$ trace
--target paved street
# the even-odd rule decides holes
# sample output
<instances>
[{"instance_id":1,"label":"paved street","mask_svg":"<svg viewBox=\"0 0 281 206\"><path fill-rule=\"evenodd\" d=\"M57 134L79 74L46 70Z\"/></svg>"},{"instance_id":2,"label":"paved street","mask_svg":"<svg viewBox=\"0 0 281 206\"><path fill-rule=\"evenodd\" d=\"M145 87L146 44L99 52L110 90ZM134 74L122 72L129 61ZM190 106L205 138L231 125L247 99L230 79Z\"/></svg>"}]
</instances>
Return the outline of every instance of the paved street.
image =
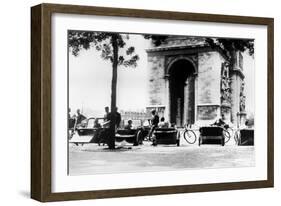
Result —
<instances>
[{"instance_id":1,"label":"paved street","mask_svg":"<svg viewBox=\"0 0 281 206\"><path fill-rule=\"evenodd\" d=\"M69 144L69 175L81 175L103 173L137 172L170 170L189 169L218 168L250 167L255 165L255 155L253 146L238 146L234 144L233 140L231 141L223 147L219 145L206 145L198 146L197 142L193 145L189 145L182 138L180 147L176 147L176 145L158 145L157 147L151 146L149 142L144 142L143 145L135 147L124 142L117 144L117 149L113 151L112 150L108 150L106 146L99 146L96 144L87 144L83 146L77 146L73 144Z\"/></svg>"}]
</instances>

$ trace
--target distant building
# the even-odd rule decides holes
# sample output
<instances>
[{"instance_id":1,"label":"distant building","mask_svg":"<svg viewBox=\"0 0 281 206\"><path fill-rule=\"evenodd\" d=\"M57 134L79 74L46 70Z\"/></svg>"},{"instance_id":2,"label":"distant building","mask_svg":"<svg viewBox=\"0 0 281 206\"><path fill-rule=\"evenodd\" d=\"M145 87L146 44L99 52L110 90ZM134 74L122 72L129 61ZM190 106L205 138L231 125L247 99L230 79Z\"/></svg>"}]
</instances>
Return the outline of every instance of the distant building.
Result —
<instances>
[{"instance_id":1,"label":"distant building","mask_svg":"<svg viewBox=\"0 0 281 206\"><path fill-rule=\"evenodd\" d=\"M138 112L136 111L125 111L121 110L120 112L122 119L121 123L121 127L122 127L127 124L127 121L132 119L134 127L135 126L142 126L142 124L146 121L151 118L151 114L145 111Z\"/></svg>"}]
</instances>

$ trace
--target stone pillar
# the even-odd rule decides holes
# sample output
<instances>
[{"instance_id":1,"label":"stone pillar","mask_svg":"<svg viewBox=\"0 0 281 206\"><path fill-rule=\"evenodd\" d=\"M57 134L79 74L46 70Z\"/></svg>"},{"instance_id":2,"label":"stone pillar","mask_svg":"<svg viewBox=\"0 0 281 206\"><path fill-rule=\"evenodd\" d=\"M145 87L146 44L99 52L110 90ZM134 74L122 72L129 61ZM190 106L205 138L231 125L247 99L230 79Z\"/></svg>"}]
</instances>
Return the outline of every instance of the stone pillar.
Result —
<instances>
[{"instance_id":1,"label":"stone pillar","mask_svg":"<svg viewBox=\"0 0 281 206\"><path fill-rule=\"evenodd\" d=\"M238 112L237 115L237 123L238 123L237 127L239 128L243 127L241 128L245 127L246 119L247 115L246 112Z\"/></svg>"},{"instance_id":2,"label":"stone pillar","mask_svg":"<svg viewBox=\"0 0 281 206\"><path fill-rule=\"evenodd\" d=\"M197 108L198 125L207 125L213 123L220 114L221 98L220 88L221 78L221 66L222 60L220 54L216 51L209 52L199 53L198 58L198 90L197 88L198 94Z\"/></svg>"},{"instance_id":3,"label":"stone pillar","mask_svg":"<svg viewBox=\"0 0 281 206\"><path fill-rule=\"evenodd\" d=\"M170 122L170 107L169 109L170 102L170 98L169 91L170 93L169 82L169 76L167 73L164 77L165 83L164 101L165 109L165 115L164 113L165 120Z\"/></svg>"},{"instance_id":4,"label":"stone pillar","mask_svg":"<svg viewBox=\"0 0 281 206\"><path fill-rule=\"evenodd\" d=\"M230 121L231 123L231 90L230 85L229 70L229 66L228 62L224 62L222 63L221 74L221 116L224 116L224 120L229 123Z\"/></svg>"},{"instance_id":5,"label":"stone pillar","mask_svg":"<svg viewBox=\"0 0 281 206\"><path fill-rule=\"evenodd\" d=\"M194 124L194 113L195 107L194 109L195 98L194 92L195 93L194 83L195 85L194 75L188 77L185 84L186 84L184 94L185 95L184 98L185 105L184 106L184 124Z\"/></svg>"},{"instance_id":6,"label":"stone pillar","mask_svg":"<svg viewBox=\"0 0 281 206\"><path fill-rule=\"evenodd\" d=\"M244 78L243 69L243 62L242 57L240 52L235 52L233 64L230 68L230 72L231 84L230 83L231 91L231 122L236 126L237 126L241 125L240 120L241 120L240 116L242 115L243 119L246 115L244 114L246 114L244 110L240 108L241 100L240 95L241 97L241 90Z\"/></svg>"},{"instance_id":7,"label":"stone pillar","mask_svg":"<svg viewBox=\"0 0 281 206\"><path fill-rule=\"evenodd\" d=\"M195 96L194 102L195 100L194 105L194 122L195 124L198 120L198 111L197 107L198 103L198 75L197 71L194 75L194 93L195 91L194 98Z\"/></svg>"},{"instance_id":8,"label":"stone pillar","mask_svg":"<svg viewBox=\"0 0 281 206\"><path fill-rule=\"evenodd\" d=\"M147 65L150 73L149 74L149 105L163 105L165 88L164 86L165 82L164 78L163 80L164 74L164 57L159 55L157 56L150 56L149 54L148 59L148 63Z\"/></svg>"},{"instance_id":9,"label":"stone pillar","mask_svg":"<svg viewBox=\"0 0 281 206\"><path fill-rule=\"evenodd\" d=\"M232 71L231 74L231 121L234 125L238 125L237 117L239 110L239 92L240 79L239 75L235 74L237 73Z\"/></svg>"}]
</instances>

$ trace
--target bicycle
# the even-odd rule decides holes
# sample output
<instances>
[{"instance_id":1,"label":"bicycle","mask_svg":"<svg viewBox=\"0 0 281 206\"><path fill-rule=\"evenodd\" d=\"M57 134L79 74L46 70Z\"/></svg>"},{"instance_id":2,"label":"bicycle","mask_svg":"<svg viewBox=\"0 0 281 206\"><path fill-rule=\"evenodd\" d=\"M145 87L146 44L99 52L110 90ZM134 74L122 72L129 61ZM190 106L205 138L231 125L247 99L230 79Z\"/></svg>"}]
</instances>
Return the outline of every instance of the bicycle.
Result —
<instances>
[{"instance_id":1,"label":"bicycle","mask_svg":"<svg viewBox=\"0 0 281 206\"><path fill-rule=\"evenodd\" d=\"M222 133L224 137L224 144L228 143L233 135L234 131L231 127L228 127L230 126L226 124L222 125L219 125L213 124L210 126L218 126L222 128L223 129Z\"/></svg>"},{"instance_id":2,"label":"bicycle","mask_svg":"<svg viewBox=\"0 0 281 206\"><path fill-rule=\"evenodd\" d=\"M183 136L186 142L190 144L194 144L196 142L197 138L196 134L195 133L192 129L189 128L192 126L188 127L190 126L186 124L184 127L185 131L184 130Z\"/></svg>"},{"instance_id":3,"label":"bicycle","mask_svg":"<svg viewBox=\"0 0 281 206\"><path fill-rule=\"evenodd\" d=\"M223 127L222 126L223 130L224 142L224 144L228 143L231 138L231 136L228 130L229 129L227 129Z\"/></svg>"},{"instance_id":4,"label":"bicycle","mask_svg":"<svg viewBox=\"0 0 281 206\"><path fill-rule=\"evenodd\" d=\"M231 138L232 136L237 144L237 135L233 128L229 127L228 125L224 125L223 127L225 135L226 140L225 143L227 143Z\"/></svg>"}]
</instances>

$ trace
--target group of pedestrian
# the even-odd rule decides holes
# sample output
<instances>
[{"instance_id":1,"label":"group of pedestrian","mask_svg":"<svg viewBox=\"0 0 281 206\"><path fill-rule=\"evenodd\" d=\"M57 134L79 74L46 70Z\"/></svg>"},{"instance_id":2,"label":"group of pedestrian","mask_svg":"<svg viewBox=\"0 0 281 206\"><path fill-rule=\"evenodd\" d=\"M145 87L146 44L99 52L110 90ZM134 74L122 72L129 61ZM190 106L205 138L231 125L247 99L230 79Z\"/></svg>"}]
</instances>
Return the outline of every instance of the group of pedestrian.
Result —
<instances>
[{"instance_id":1,"label":"group of pedestrian","mask_svg":"<svg viewBox=\"0 0 281 206\"><path fill-rule=\"evenodd\" d=\"M83 120L87 119L87 117L81 113L80 109L78 109L76 110L76 114L72 115L71 114L71 110L69 107L68 112L68 127L71 128L75 128L81 126L81 125L83 122ZM109 112L109 107L105 107L105 112L104 119L105 125L111 123L109 122L113 120L113 113L111 112ZM121 119L121 115L118 111L118 109L116 106L115 111L115 118L116 124L115 122L116 128L120 127ZM100 128L101 126L101 125L96 117L94 124L94 127Z\"/></svg>"},{"instance_id":2,"label":"group of pedestrian","mask_svg":"<svg viewBox=\"0 0 281 206\"><path fill-rule=\"evenodd\" d=\"M72 117L71 114L71 110L69 107L68 112L68 133L69 135L68 136L70 140L74 134L76 128L81 126L82 122L87 118L85 116L81 114L80 109L77 109L76 114L75 113Z\"/></svg>"},{"instance_id":3,"label":"group of pedestrian","mask_svg":"<svg viewBox=\"0 0 281 206\"><path fill-rule=\"evenodd\" d=\"M150 130L148 136L149 139L151 139L152 135L156 128L169 128L170 126L169 122L165 121L165 118L163 117L162 116L160 120L159 121L159 117L157 113L156 114L156 110L152 110L151 112L152 118L150 120L151 129Z\"/></svg>"},{"instance_id":4,"label":"group of pedestrian","mask_svg":"<svg viewBox=\"0 0 281 206\"><path fill-rule=\"evenodd\" d=\"M109 109L108 105L106 108L105 106L105 110L104 121L105 122L104 126L108 126L108 127L110 126L110 122L113 121L114 116L115 118L115 128L119 128L120 127L121 119L121 115L118 111L118 109L119 108L115 107L115 111L114 112L110 112Z\"/></svg>"},{"instance_id":5,"label":"group of pedestrian","mask_svg":"<svg viewBox=\"0 0 281 206\"><path fill-rule=\"evenodd\" d=\"M116 107L114 112L110 112L108 105L107 107L105 107L104 121L103 125L100 124L98 118L95 119L94 124L94 128L109 128L110 126L110 122L114 120L112 119L115 118L115 129L119 128L120 127L121 119L121 115L118 111L118 108ZM158 113L157 115L156 110L152 110L151 113L152 117L149 121L151 128L148 135L148 138L151 139L152 135L156 128L167 128L171 125L167 122L166 122L164 117L159 118ZM69 107L68 113L69 129L71 129L76 130L74 129L80 126L83 126L82 123L86 118L81 112L78 108L75 115L71 116L71 110ZM133 127L132 120L128 120L127 124L124 127L124 129L132 129Z\"/></svg>"},{"instance_id":6,"label":"group of pedestrian","mask_svg":"<svg viewBox=\"0 0 281 206\"><path fill-rule=\"evenodd\" d=\"M68 112L68 127L71 129L78 127L83 123L81 122L87 118L82 114L81 113L80 109L77 109L76 112L77 113L72 116L71 115L71 110L69 107Z\"/></svg>"}]
</instances>

